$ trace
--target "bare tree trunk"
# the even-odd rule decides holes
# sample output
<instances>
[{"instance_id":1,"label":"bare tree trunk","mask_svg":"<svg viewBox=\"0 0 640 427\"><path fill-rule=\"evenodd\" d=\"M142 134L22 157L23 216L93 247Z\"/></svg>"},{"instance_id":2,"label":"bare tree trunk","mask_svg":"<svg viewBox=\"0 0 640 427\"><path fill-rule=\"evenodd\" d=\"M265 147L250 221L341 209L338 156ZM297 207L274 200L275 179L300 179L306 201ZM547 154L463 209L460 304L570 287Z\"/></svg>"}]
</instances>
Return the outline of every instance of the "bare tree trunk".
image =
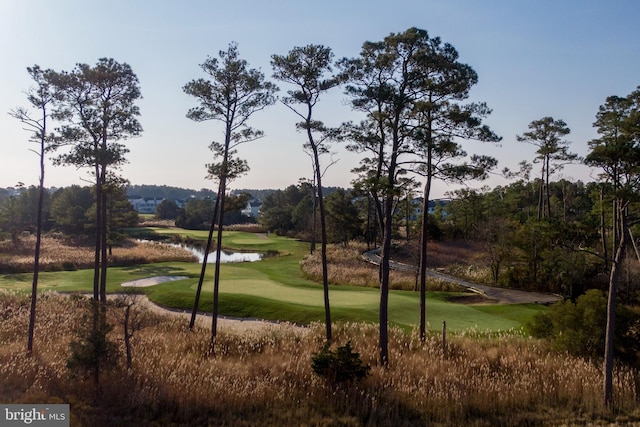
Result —
<instances>
[{"instance_id":1,"label":"bare tree trunk","mask_svg":"<svg viewBox=\"0 0 640 427\"><path fill-rule=\"evenodd\" d=\"M206 270L208 262L208 258L213 239L213 235L217 219L219 203L220 185L218 191L218 196L215 203L206 246L204 250L203 258L200 275L190 321L189 330L193 330L199 306L199 303Z\"/></svg>"},{"instance_id":2,"label":"bare tree trunk","mask_svg":"<svg viewBox=\"0 0 640 427\"><path fill-rule=\"evenodd\" d=\"M371 230L371 196L368 191L367 193L366 218L365 238L367 246L367 250L371 250L371 239L372 235Z\"/></svg>"},{"instance_id":3,"label":"bare tree trunk","mask_svg":"<svg viewBox=\"0 0 640 427\"><path fill-rule=\"evenodd\" d=\"M380 297L379 320L379 350L380 362L383 367L388 367L389 363L388 342L388 305L390 278L390 259L391 237L391 228L392 230L391 217L392 211L391 206L390 200L386 209L388 215L385 219L385 227L382 241L382 245L380 269Z\"/></svg>"},{"instance_id":4,"label":"bare tree trunk","mask_svg":"<svg viewBox=\"0 0 640 427\"><path fill-rule=\"evenodd\" d=\"M544 192L544 171L543 169L540 180L540 185L538 197L538 207L537 218L539 222L542 218L543 214Z\"/></svg>"},{"instance_id":5,"label":"bare tree trunk","mask_svg":"<svg viewBox=\"0 0 640 427\"><path fill-rule=\"evenodd\" d=\"M406 241L409 242L410 240L410 216L411 202L409 198L409 193L407 193L406 201L405 216L405 225Z\"/></svg>"},{"instance_id":6,"label":"bare tree trunk","mask_svg":"<svg viewBox=\"0 0 640 427\"><path fill-rule=\"evenodd\" d=\"M420 258L419 262L420 286L420 340L424 342L426 339L426 282L427 262L428 226L428 209L431 184L431 175L429 172L426 180L423 195L423 215L421 231Z\"/></svg>"},{"instance_id":7,"label":"bare tree trunk","mask_svg":"<svg viewBox=\"0 0 640 427\"><path fill-rule=\"evenodd\" d=\"M545 186L545 194L546 212L546 216L547 218L551 218L550 194L550 188L549 184L550 180L550 160L548 156L547 156L545 162L546 160L546 166L545 171L546 169Z\"/></svg>"},{"instance_id":8,"label":"bare tree trunk","mask_svg":"<svg viewBox=\"0 0 640 427\"><path fill-rule=\"evenodd\" d=\"M604 267L604 271L609 271L609 261L607 240L606 229L605 217L604 206L604 190L601 185L600 192L600 201L601 211L600 218L601 238L602 242L603 258L605 263Z\"/></svg>"},{"instance_id":9,"label":"bare tree trunk","mask_svg":"<svg viewBox=\"0 0 640 427\"><path fill-rule=\"evenodd\" d=\"M105 181L103 181L102 201L101 206L102 211L101 218L102 223L100 224L101 230L100 254L101 260L100 283L100 300L103 305L107 303L106 294L106 287L108 263L108 244L107 246L108 230L107 205L107 192L104 191ZM102 172L106 174L106 170Z\"/></svg>"},{"instance_id":10,"label":"bare tree trunk","mask_svg":"<svg viewBox=\"0 0 640 427\"><path fill-rule=\"evenodd\" d=\"M209 350L211 354L215 354L215 344L217 333L217 320L218 314L219 292L221 261L222 243L224 207L226 188L226 177L222 177L220 185L220 193L218 196L219 202L218 225L216 245L216 255L214 275L213 303L212 314L212 325L210 346Z\"/></svg>"},{"instance_id":11,"label":"bare tree trunk","mask_svg":"<svg viewBox=\"0 0 640 427\"><path fill-rule=\"evenodd\" d=\"M315 177L317 172L314 169L314 182L312 185L312 201L313 199L312 208L312 233L310 247L310 253L313 254L316 249L316 229L317 217L316 219L317 213L317 203L318 195L316 191L316 187L315 183L316 179Z\"/></svg>"},{"instance_id":12,"label":"bare tree trunk","mask_svg":"<svg viewBox=\"0 0 640 427\"><path fill-rule=\"evenodd\" d=\"M229 172L228 168L229 156L229 148L231 140L231 123L227 121L227 127L225 141L225 146L222 164L222 169L219 186L219 192L216 204L218 205L218 224L216 244L216 254L214 276L213 303L212 312L212 324L210 345L209 350L210 354L215 355L215 345L217 333L217 325L219 294L220 273L221 265L222 240L223 232L224 211L226 194L226 186L227 176Z\"/></svg>"},{"instance_id":13,"label":"bare tree trunk","mask_svg":"<svg viewBox=\"0 0 640 427\"><path fill-rule=\"evenodd\" d=\"M96 179L96 218L95 237L94 260L93 296L94 301L99 301L100 296L99 292L100 288L100 275L101 257L100 246L102 241L101 236L102 229L100 225L102 221L101 214L102 216L102 187L99 175L99 167L96 163L95 167Z\"/></svg>"},{"instance_id":14,"label":"bare tree trunk","mask_svg":"<svg viewBox=\"0 0 640 427\"><path fill-rule=\"evenodd\" d=\"M379 348L380 362L383 367L389 367L388 330L388 305L390 281L390 253L392 237L392 223L396 183L395 178L397 162L399 138L397 134L394 134L394 142L389 165L385 193L385 197L381 259L380 268L380 297L379 320Z\"/></svg>"},{"instance_id":15,"label":"bare tree trunk","mask_svg":"<svg viewBox=\"0 0 640 427\"><path fill-rule=\"evenodd\" d=\"M629 232L627 222L627 203L623 204L621 200L615 199L614 206L618 208L614 210L614 235L619 235L618 245L616 250L614 259L612 263L609 281L609 291L607 307L607 319L605 345L605 353L603 366L604 374L603 396L605 405L609 408L613 410L613 377L614 345L615 323L615 308L620 268L625 257L627 240Z\"/></svg>"},{"instance_id":16,"label":"bare tree trunk","mask_svg":"<svg viewBox=\"0 0 640 427\"><path fill-rule=\"evenodd\" d=\"M320 178L318 178L319 207L320 211L321 233L321 251L323 280L323 293L325 312L325 319L326 337L328 342L331 342L332 338L331 317L329 295L328 272L327 249L327 241L326 222L322 188L320 182Z\"/></svg>"},{"instance_id":17,"label":"bare tree trunk","mask_svg":"<svg viewBox=\"0 0 640 427\"><path fill-rule=\"evenodd\" d=\"M36 239L34 259L34 266L29 323L28 332L27 355L32 355L36 315L37 293L39 270L39 264L41 244L42 226L42 220L44 196L45 158L46 118L46 110L43 113L43 122L41 131L40 152L40 171L39 190L37 210L36 229Z\"/></svg>"},{"instance_id":18,"label":"bare tree trunk","mask_svg":"<svg viewBox=\"0 0 640 427\"><path fill-rule=\"evenodd\" d=\"M313 158L315 181L317 188L318 205L320 213L321 245L321 257L323 284L323 296L325 312L325 325L327 342L331 342L332 338L332 331L329 292L328 275L327 246L327 237L326 216L323 197L322 178L322 171L320 165L320 155L317 144L315 143L311 129L311 110L309 110L309 114L307 118L307 133L309 144L313 152ZM315 208L314 210L314 235L315 233ZM314 209L315 207L315 198L314 200ZM315 236L313 241L315 242Z\"/></svg>"},{"instance_id":19,"label":"bare tree trunk","mask_svg":"<svg viewBox=\"0 0 640 427\"><path fill-rule=\"evenodd\" d=\"M603 395L605 406L613 410L613 373L614 351L615 317L615 309L617 293L619 272L620 267L625 255L627 232L626 227L627 223L625 213L619 212L621 233L620 238L614 259L612 263L609 281L609 290L607 306L607 316L605 346L605 353L603 365L604 375Z\"/></svg>"}]
</instances>

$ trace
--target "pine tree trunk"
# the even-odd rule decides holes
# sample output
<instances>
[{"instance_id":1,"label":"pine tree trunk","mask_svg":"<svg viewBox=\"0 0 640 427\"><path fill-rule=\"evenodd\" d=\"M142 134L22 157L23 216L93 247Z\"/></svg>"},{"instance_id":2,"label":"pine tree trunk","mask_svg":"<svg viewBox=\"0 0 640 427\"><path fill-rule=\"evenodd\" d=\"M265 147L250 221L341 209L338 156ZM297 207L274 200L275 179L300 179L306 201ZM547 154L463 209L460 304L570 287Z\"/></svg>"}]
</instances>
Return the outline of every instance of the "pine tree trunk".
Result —
<instances>
[{"instance_id":1,"label":"pine tree trunk","mask_svg":"<svg viewBox=\"0 0 640 427\"><path fill-rule=\"evenodd\" d=\"M604 362L603 363L604 376L603 393L604 403L607 408L613 409L613 375L614 353L615 317L615 309L620 267L625 255L627 232L627 223L626 216L623 211L624 208L620 207L619 212L614 212L615 215L619 215L620 221L620 237L614 260L612 263L609 281L609 290L607 306L607 315Z\"/></svg>"},{"instance_id":2,"label":"pine tree trunk","mask_svg":"<svg viewBox=\"0 0 640 427\"><path fill-rule=\"evenodd\" d=\"M602 186L600 189L600 206L601 210L600 215L600 220L601 236L602 244L603 258L605 263L604 267L604 271L609 271L609 260L607 239L606 230L605 216L604 207L604 190Z\"/></svg>"},{"instance_id":3,"label":"pine tree trunk","mask_svg":"<svg viewBox=\"0 0 640 427\"><path fill-rule=\"evenodd\" d=\"M102 229L101 225L102 221L102 186L99 177L99 167L96 165L96 201L96 218L95 237L94 260L93 296L95 301L99 301L100 279L101 253L100 248L102 239L101 236Z\"/></svg>"},{"instance_id":4,"label":"pine tree trunk","mask_svg":"<svg viewBox=\"0 0 640 427\"><path fill-rule=\"evenodd\" d=\"M107 243L108 231L107 202L107 195L103 187L102 196L102 202L101 207L102 211L101 218L102 223L100 224L101 228L100 256L101 258L100 285L100 300L102 304L107 304L106 291L107 274L108 264L108 247ZM102 173L106 174L106 170Z\"/></svg>"},{"instance_id":5,"label":"pine tree trunk","mask_svg":"<svg viewBox=\"0 0 640 427\"><path fill-rule=\"evenodd\" d=\"M29 323L28 332L27 355L32 355L36 315L37 295L37 291L39 272L39 263L41 246L42 226L42 222L44 195L45 190L44 185L45 167L44 163L46 126L46 113L44 114L40 154L40 172L39 189L36 224L36 239L34 259L34 266Z\"/></svg>"},{"instance_id":6,"label":"pine tree trunk","mask_svg":"<svg viewBox=\"0 0 640 427\"><path fill-rule=\"evenodd\" d=\"M426 339L426 288L427 258L428 252L427 248L428 240L428 210L431 185L431 178L429 173L424 187L423 196L423 215L421 231L420 258L419 262L420 304L420 340L424 342Z\"/></svg>"},{"instance_id":7,"label":"pine tree trunk","mask_svg":"<svg viewBox=\"0 0 640 427\"><path fill-rule=\"evenodd\" d=\"M216 243L216 255L214 275L213 303L212 314L212 324L210 346L209 350L211 355L215 354L215 345L217 333L217 320L218 314L219 292L221 262L222 242L224 210L226 187L226 176L222 176L220 184L220 193L218 196L219 203L218 224Z\"/></svg>"},{"instance_id":8,"label":"pine tree trunk","mask_svg":"<svg viewBox=\"0 0 640 427\"><path fill-rule=\"evenodd\" d=\"M332 338L331 317L329 296L328 273L327 248L327 241L326 218L323 198L323 194L321 180L321 172L319 166L317 157L316 158L316 169L318 188L318 200L320 213L321 231L321 255L322 263L323 285L323 292L325 312L325 325L327 342L331 342ZM317 156L317 152L314 146L314 153Z\"/></svg>"},{"instance_id":9,"label":"pine tree trunk","mask_svg":"<svg viewBox=\"0 0 640 427\"><path fill-rule=\"evenodd\" d=\"M189 330L192 331L194 327L199 305L200 298L206 270L208 262L208 258L213 239L213 235L217 219L219 203L220 185L218 191L218 197L216 197L216 201L214 206L214 210L210 227L206 246L204 250L203 258L199 280L189 325Z\"/></svg>"}]
</instances>

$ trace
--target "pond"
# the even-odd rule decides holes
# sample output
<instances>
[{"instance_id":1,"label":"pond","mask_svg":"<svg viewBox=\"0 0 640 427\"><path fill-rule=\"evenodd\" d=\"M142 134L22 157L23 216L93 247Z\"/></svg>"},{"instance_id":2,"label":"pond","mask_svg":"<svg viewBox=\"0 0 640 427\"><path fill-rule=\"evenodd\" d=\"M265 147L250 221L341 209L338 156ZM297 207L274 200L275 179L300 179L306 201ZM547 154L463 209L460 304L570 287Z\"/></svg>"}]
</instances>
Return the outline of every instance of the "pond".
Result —
<instances>
[{"instance_id":1,"label":"pond","mask_svg":"<svg viewBox=\"0 0 640 427\"><path fill-rule=\"evenodd\" d=\"M260 261L263 257L264 254L256 252L232 252L223 250L220 255L220 262L223 263L251 262ZM199 262L202 263L204 259L204 248L190 245L180 244L170 244L173 246L179 247L188 250L198 257ZM207 261L208 264L215 263L217 250L209 253Z\"/></svg>"}]
</instances>

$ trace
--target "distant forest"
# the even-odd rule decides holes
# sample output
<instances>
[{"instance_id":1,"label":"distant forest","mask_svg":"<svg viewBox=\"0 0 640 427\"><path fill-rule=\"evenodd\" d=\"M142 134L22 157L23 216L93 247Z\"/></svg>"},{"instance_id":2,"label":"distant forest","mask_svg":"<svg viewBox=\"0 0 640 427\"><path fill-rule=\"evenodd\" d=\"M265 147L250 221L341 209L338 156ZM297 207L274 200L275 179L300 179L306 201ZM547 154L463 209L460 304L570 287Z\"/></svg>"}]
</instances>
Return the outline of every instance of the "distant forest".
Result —
<instances>
[{"instance_id":1,"label":"distant forest","mask_svg":"<svg viewBox=\"0 0 640 427\"><path fill-rule=\"evenodd\" d=\"M152 198L176 200L186 200L190 198L215 198L217 193L212 190L203 188L199 190L163 185L130 185L126 187L126 193L129 198L135 196L145 198ZM277 189L239 189L233 190L233 194L248 193L255 199L263 200ZM7 198L13 195L20 194L22 190L12 187L4 188L0 187L0 204ZM338 187L329 187L324 189L325 196L337 190ZM58 188L49 188L50 193L54 191Z\"/></svg>"},{"instance_id":2,"label":"distant forest","mask_svg":"<svg viewBox=\"0 0 640 427\"><path fill-rule=\"evenodd\" d=\"M162 185L129 185L126 189L127 196L130 197L154 198L176 200L185 200L191 198L196 198L200 199L207 198L216 198L216 192L203 188L198 190Z\"/></svg>"},{"instance_id":3,"label":"distant forest","mask_svg":"<svg viewBox=\"0 0 640 427\"><path fill-rule=\"evenodd\" d=\"M126 187L127 197L137 196L144 198L154 198L176 200L185 200L191 198L215 198L216 194L213 190L205 189L197 190L163 185L130 185ZM232 192L233 194L248 193L252 197L263 201L269 194L273 193L277 189L237 189ZM338 187L329 187L323 189L324 195L326 196L336 191Z\"/></svg>"}]
</instances>

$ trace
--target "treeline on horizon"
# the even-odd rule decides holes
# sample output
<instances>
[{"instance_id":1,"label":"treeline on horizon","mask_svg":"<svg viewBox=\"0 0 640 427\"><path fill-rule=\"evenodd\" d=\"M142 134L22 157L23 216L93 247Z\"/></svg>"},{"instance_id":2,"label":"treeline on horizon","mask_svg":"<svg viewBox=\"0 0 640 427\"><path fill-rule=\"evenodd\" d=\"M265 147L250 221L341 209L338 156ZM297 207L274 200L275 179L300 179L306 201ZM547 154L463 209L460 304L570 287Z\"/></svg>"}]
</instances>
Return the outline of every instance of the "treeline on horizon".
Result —
<instances>
[{"instance_id":1,"label":"treeline on horizon","mask_svg":"<svg viewBox=\"0 0 640 427\"><path fill-rule=\"evenodd\" d=\"M126 193L128 197L134 197L177 200L187 200L191 198L211 198L215 199L216 195L216 191L205 188L198 189L166 185L142 184L126 185ZM235 194L246 193L252 197L259 200L263 200L272 193L279 190L274 188L255 189L253 188L241 188L231 191ZM28 187L19 186L14 187L0 187L0 203L8 197L22 193ZM325 187L325 192L329 194L341 187ZM66 187L48 187L47 191L51 193L58 189Z\"/></svg>"}]
</instances>

